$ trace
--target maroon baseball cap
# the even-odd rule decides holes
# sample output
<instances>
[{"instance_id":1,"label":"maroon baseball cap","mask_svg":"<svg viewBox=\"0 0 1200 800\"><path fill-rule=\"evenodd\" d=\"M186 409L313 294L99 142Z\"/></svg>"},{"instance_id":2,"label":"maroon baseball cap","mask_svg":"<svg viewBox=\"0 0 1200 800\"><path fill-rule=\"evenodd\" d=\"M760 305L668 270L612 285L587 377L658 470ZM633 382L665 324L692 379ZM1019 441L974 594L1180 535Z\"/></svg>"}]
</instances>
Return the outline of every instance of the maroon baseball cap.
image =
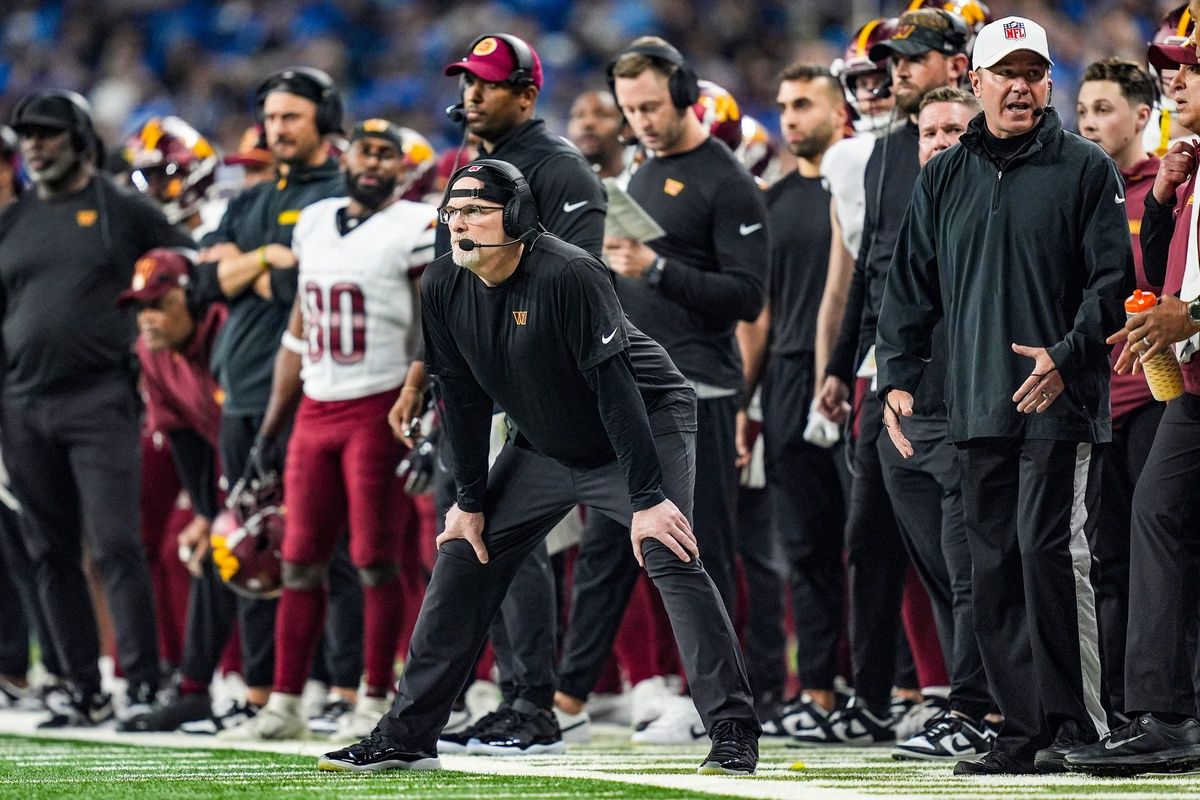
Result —
<instances>
[{"instance_id":1,"label":"maroon baseball cap","mask_svg":"<svg viewBox=\"0 0 1200 800\"><path fill-rule=\"evenodd\" d=\"M481 80L491 83L509 82L516 83L530 83L540 89L543 84L543 74L541 61L535 50L523 40L509 34L493 34L482 37L476 41L469 55L445 67L444 74L451 76L467 71ZM519 60L512 44L505 39L511 39L521 43L529 52L531 64L528 76L518 76L514 80L514 74L519 70Z\"/></svg>"},{"instance_id":2,"label":"maroon baseball cap","mask_svg":"<svg viewBox=\"0 0 1200 800\"><path fill-rule=\"evenodd\" d=\"M1174 70L1183 65L1195 65L1200 64L1200 59L1197 58L1196 47L1189 44L1182 45L1152 44L1148 50L1148 60L1150 64L1158 69Z\"/></svg>"},{"instance_id":3,"label":"maroon baseball cap","mask_svg":"<svg viewBox=\"0 0 1200 800\"><path fill-rule=\"evenodd\" d=\"M122 307L134 303L151 303L163 298L172 288L188 286L191 262L181 252L165 248L155 248L146 253L135 263L134 274L130 288L120 294L118 298L118 305Z\"/></svg>"}]
</instances>

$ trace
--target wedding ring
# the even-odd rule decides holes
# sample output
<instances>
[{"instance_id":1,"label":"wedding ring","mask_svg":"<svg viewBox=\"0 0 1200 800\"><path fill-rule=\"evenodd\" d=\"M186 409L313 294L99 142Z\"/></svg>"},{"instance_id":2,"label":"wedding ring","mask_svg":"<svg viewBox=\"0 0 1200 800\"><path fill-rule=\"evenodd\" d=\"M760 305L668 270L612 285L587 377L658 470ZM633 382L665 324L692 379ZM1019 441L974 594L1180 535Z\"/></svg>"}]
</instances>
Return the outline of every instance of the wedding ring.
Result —
<instances>
[{"instance_id":1,"label":"wedding ring","mask_svg":"<svg viewBox=\"0 0 1200 800\"><path fill-rule=\"evenodd\" d=\"M1048 391L1043 389L1040 393L1042 400L1050 400L1050 395Z\"/></svg>"},{"instance_id":2,"label":"wedding ring","mask_svg":"<svg viewBox=\"0 0 1200 800\"><path fill-rule=\"evenodd\" d=\"M1143 337L1142 342L1148 350L1154 346L1153 342L1147 337Z\"/></svg>"}]
</instances>

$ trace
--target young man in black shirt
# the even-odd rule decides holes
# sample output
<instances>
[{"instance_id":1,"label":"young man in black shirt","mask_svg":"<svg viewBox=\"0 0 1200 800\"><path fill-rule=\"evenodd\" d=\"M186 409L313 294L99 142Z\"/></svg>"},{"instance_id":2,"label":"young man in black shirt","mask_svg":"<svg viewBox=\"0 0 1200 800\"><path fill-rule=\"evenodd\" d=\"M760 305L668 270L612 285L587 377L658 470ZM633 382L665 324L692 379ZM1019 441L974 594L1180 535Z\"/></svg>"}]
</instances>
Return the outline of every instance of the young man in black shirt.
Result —
<instances>
[{"instance_id":1,"label":"young man in black shirt","mask_svg":"<svg viewBox=\"0 0 1200 800\"><path fill-rule=\"evenodd\" d=\"M744 382L734 328L739 320L755 320L762 307L767 259L767 219L761 191L724 143L711 136L690 108L700 92L694 75L674 47L654 36L636 40L612 65L611 75L618 104L640 142L655 154L632 177L627 191L667 232L649 245L628 239L606 239L605 255L614 274L619 298L633 321L661 343L698 394L696 525L708 566L727 608L732 610L736 594L733 516L737 489L735 421ZM616 534L608 520L597 520L585 538L584 549L603 550L607 556L591 555L576 566L576 600L564 650L557 703L564 712L579 714L606 661L637 573L632 561L606 545ZM662 725L635 733L635 742L680 743L700 738L698 721L686 698L667 704Z\"/></svg>"},{"instance_id":2,"label":"young man in black shirt","mask_svg":"<svg viewBox=\"0 0 1200 800\"><path fill-rule=\"evenodd\" d=\"M128 681L129 710L134 714L151 710L158 687L158 655L150 579L139 533L140 454L139 415L131 350L134 338L133 316L117 308L117 296L128 286L137 257L153 247L190 247L190 238L170 225L155 204L118 189L108 178L96 175L92 160L102 148L84 99L73 93L55 91L28 96L15 108L12 121L34 187L0 215L0 302L4 342L3 452L22 510L21 529L33 562L37 587L53 643L72 692L67 700L54 709L46 727L91 726L113 716L111 700L102 694L97 659L99 644L93 608L81 566L84 529L103 581L117 633L118 661Z\"/></svg>"},{"instance_id":3,"label":"young man in black shirt","mask_svg":"<svg viewBox=\"0 0 1200 800\"><path fill-rule=\"evenodd\" d=\"M453 178L441 216L453 235L453 260L436 260L423 277L422 296L427 368L439 385L455 464L457 496L437 545L441 550L425 598L395 703L370 738L321 758L321 769L361 771L390 768L438 768L435 743L512 577L528 554L577 502L630 526L635 558L648 569L673 620L693 690L714 744L701 772L749 774L756 768L758 728L734 632L715 588L701 564L690 522L695 436L694 394L662 348L626 321L604 266L583 250L536 231L536 212L521 174L504 162L487 161L467 167ZM488 473L488 439L494 402L513 418L520 432Z\"/></svg>"}]
</instances>

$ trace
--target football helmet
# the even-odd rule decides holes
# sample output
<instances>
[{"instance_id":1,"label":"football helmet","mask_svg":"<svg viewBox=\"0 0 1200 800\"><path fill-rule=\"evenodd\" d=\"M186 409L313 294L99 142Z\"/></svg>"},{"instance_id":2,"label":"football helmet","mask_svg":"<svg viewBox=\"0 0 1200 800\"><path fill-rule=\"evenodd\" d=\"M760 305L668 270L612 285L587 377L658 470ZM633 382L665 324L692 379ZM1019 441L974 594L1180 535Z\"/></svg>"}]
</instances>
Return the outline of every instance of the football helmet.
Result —
<instances>
[{"instance_id":1,"label":"football helmet","mask_svg":"<svg viewBox=\"0 0 1200 800\"><path fill-rule=\"evenodd\" d=\"M700 97L692 106L693 111L710 134L721 140L732 150L736 151L742 142L741 112L736 100L726 89L710 81L699 80Z\"/></svg>"},{"instance_id":2,"label":"football helmet","mask_svg":"<svg viewBox=\"0 0 1200 800\"><path fill-rule=\"evenodd\" d=\"M752 175L772 184L779 177L779 166L778 162L779 148L767 128L754 118L747 115L742 117L741 123L742 141L734 154Z\"/></svg>"},{"instance_id":3,"label":"football helmet","mask_svg":"<svg viewBox=\"0 0 1200 800\"><path fill-rule=\"evenodd\" d=\"M871 49L877 44L891 38L897 30L898 18L878 18L869 21L856 31L841 57L831 64L830 71L841 83L849 106L853 113L855 129L860 131L877 132L886 128L891 118L890 74L886 60L872 61L869 56ZM859 98L859 82L869 77L880 85L872 91L872 99L864 100Z\"/></svg>"},{"instance_id":4,"label":"football helmet","mask_svg":"<svg viewBox=\"0 0 1200 800\"><path fill-rule=\"evenodd\" d=\"M993 21L990 10L986 3L975 0L912 0L905 11L913 11L924 8L945 10L962 18L973 36L977 35L983 27Z\"/></svg>"},{"instance_id":5,"label":"football helmet","mask_svg":"<svg viewBox=\"0 0 1200 800\"><path fill-rule=\"evenodd\" d=\"M177 224L191 216L208 196L214 184L220 159L214 147L190 125L178 117L151 118L126 144L125 157L131 168L130 181L137 190L152 197L162 204L164 212L172 224Z\"/></svg>"},{"instance_id":6,"label":"football helmet","mask_svg":"<svg viewBox=\"0 0 1200 800\"><path fill-rule=\"evenodd\" d=\"M212 558L222 580L231 589L241 595L258 598L278 597L282 589L282 550L285 508L282 502L282 485L277 476L270 480L243 477L235 486L226 503L226 508L213 523L210 536Z\"/></svg>"},{"instance_id":7,"label":"football helmet","mask_svg":"<svg viewBox=\"0 0 1200 800\"><path fill-rule=\"evenodd\" d=\"M427 194L433 191L436 177L437 154L429 140L417 131L408 127L400 127L403 142L404 170L403 176L398 183L397 192L400 196L410 200L419 201Z\"/></svg>"}]
</instances>

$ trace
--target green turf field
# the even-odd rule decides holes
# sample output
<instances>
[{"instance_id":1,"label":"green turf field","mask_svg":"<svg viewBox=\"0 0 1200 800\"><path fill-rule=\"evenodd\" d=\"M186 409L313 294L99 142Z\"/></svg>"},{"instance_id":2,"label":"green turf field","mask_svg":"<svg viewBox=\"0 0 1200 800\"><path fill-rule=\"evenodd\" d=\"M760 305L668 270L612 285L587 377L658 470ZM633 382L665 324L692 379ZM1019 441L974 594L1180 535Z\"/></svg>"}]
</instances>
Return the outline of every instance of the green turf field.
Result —
<instances>
[{"instance_id":1,"label":"green turf field","mask_svg":"<svg viewBox=\"0 0 1200 800\"><path fill-rule=\"evenodd\" d=\"M818 751L766 746L759 775L753 778L706 777L693 774L705 747L636 749L618 739L573 749L567 756L520 759L446 758L443 772L351 775L316 772L312 754L323 749L319 744L293 745L291 754L201 747L182 748L0 736L0 798L231 798L296 799L427 798L441 800L549 800L575 798L773 797L786 798L920 797L1023 798L1123 798L1200 797L1200 774L1115 781L1069 776L993 779L956 779L945 765L902 764L889 759L887 752L840 749Z\"/></svg>"}]
</instances>

